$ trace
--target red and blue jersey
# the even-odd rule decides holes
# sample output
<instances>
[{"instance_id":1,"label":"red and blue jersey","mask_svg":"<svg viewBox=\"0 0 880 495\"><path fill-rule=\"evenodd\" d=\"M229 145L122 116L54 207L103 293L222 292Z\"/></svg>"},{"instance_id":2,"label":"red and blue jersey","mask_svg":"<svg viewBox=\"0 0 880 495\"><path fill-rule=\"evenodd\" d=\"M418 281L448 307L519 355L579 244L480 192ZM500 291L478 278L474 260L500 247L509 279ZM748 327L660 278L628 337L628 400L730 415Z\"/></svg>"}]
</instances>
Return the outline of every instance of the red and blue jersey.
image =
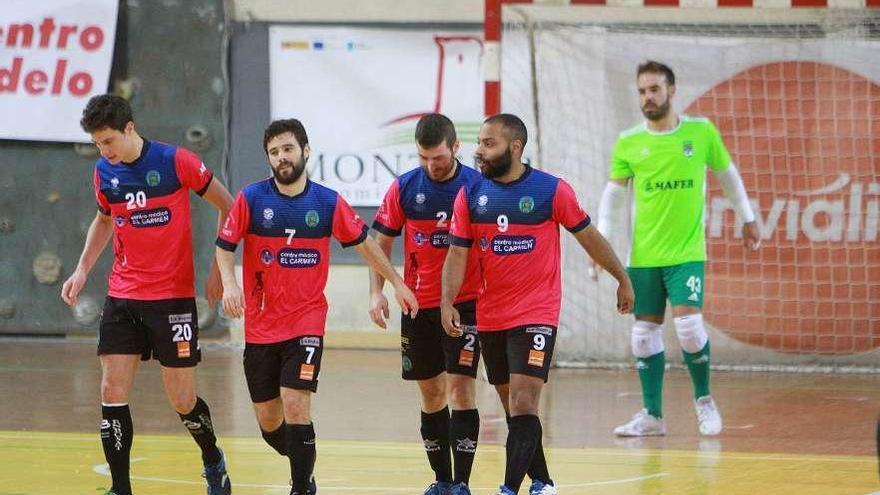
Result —
<instances>
[{"instance_id":1,"label":"red and blue jersey","mask_svg":"<svg viewBox=\"0 0 880 495\"><path fill-rule=\"evenodd\" d=\"M563 180L527 166L523 176L507 185L483 177L478 183L463 187L456 198L450 238L451 244L463 247L476 246L484 287L477 301L478 331L498 331L531 324L558 325L561 299L561 264L559 224L574 234L587 227L591 220L579 205L573 189Z\"/></svg>"},{"instance_id":2,"label":"red and blue jersey","mask_svg":"<svg viewBox=\"0 0 880 495\"><path fill-rule=\"evenodd\" d=\"M398 177L388 190L374 220L373 227L377 231L389 236L398 236L404 233L404 281L416 295L420 308L431 308L440 306L442 269L449 246L448 235L455 197L461 187L478 182L481 176L476 170L458 163L454 176L443 182L433 181L420 166ZM459 302L476 299L481 286L481 280L477 271L476 253L473 249L469 258L467 273L463 285L455 302Z\"/></svg>"},{"instance_id":3,"label":"red and blue jersey","mask_svg":"<svg viewBox=\"0 0 880 495\"><path fill-rule=\"evenodd\" d=\"M244 240L243 271L245 306L245 339L247 343L263 344L279 342L305 335L324 335L328 306L324 293L330 262L330 237L334 237L345 247L359 244L366 239L368 229L347 202L335 191L307 179L303 192L291 197L281 193L272 177L247 186L239 193L216 242L216 246L233 252L240 241Z\"/></svg>"},{"instance_id":4,"label":"red and blue jersey","mask_svg":"<svg viewBox=\"0 0 880 495\"><path fill-rule=\"evenodd\" d=\"M113 297L141 300L153 300L194 297L194 277L189 189L202 196L208 188L214 176L194 153L172 145L144 140L141 155L132 163L112 164L102 157L95 166L94 184L98 207L102 214L111 216L114 223L114 250L115 258L109 278L109 295Z\"/></svg>"}]
</instances>

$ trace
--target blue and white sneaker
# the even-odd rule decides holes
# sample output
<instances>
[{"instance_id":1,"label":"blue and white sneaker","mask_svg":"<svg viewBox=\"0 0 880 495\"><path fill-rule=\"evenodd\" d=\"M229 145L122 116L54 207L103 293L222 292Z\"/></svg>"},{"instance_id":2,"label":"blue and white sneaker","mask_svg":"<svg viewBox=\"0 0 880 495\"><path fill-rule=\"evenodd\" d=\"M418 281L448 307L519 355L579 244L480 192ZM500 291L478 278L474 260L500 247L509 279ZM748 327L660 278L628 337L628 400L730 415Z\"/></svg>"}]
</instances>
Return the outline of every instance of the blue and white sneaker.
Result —
<instances>
[{"instance_id":1,"label":"blue and white sneaker","mask_svg":"<svg viewBox=\"0 0 880 495\"><path fill-rule=\"evenodd\" d=\"M231 495L231 482L228 476L225 459L225 454L222 449L219 449L221 454L221 459L216 463L204 466L203 476L206 480L207 484L207 495Z\"/></svg>"},{"instance_id":2,"label":"blue and white sneaker","mask_svg":"<svg viewBox=\"0 0 880 495\"><path fill-rule=\"evenodd\" d=\"M457 483L451 487L450 495L471 495L471 491L469 489L468 485L464 483Z\"/></svg>"},{"instance_id":3,"label":"blue and white sneaker","mask_svg":"<svg viewBox=\"0 0 880 495\"><path fill-rule=\"evenodd\" d=\"M548 483L538 480L533 480L529 489L529 495L557 495L558 491L552 481L549 481Z\"/></svg>"},{"instance_id":4,"label":"blue and white sneaker","mask_svg":"<svg viewBox=\"0 0 880 495\"><path fill-rule=\"evenodd\" d=\"M497 495L515 495L517 494L504 485L499 486L499 491Z\"/></svg>"},{"instance_id":5,"label":"blue and white sneaker","mask_svg":"<svg viewBox=\"0 0 880 495\"><path fill-rule=\"evenodd\" d=\"M434 482L426 488L423 495L450 495L451 483L447 482Z\"/></svg>"}]
</instances>

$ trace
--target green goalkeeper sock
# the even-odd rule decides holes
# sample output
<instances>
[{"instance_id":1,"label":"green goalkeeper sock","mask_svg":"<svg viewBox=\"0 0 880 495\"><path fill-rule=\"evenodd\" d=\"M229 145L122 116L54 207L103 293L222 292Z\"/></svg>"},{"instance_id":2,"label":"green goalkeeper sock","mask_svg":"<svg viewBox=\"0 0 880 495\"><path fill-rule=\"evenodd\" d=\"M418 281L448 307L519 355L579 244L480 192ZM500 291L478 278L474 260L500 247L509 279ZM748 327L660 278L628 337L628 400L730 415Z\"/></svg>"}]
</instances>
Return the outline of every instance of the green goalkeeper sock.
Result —
<instances>
[{"instance_id":1,"label":"green goalkeeper sock","mask_svg":"<svg viewBox=\"0 0 880 495\"><path fill-rule=\"evenodd\" d=\"M695 399L710 395L709 387L710 369L710 345L708 341L701 351L694 353L682 352L686 364L694 386L694 395Z\"/></svg>"},{"instance_id":2,"label":"green goalkeeper sock","mask_svg":"<svg viewBox=\"0 0 880 495\"><path fill-rule=\"evenodd\" d=\"M657 418L662 418L662 396L663 382L665 370L665 352L661 352L648 357L637 359L637 367L642 389L644 406L648 413Z\"/></svg>"}]
</instances>

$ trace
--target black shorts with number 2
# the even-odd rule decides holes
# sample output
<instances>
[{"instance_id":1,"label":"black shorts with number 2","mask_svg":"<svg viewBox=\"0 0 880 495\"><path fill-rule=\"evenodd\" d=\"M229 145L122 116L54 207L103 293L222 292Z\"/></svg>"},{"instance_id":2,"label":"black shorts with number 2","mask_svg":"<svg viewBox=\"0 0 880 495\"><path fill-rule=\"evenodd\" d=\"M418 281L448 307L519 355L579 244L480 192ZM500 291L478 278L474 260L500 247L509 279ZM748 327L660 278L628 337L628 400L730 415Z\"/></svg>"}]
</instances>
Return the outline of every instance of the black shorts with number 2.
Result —
<instances>
[{"instance_id":1,"label":"black shorts with number 2","mask_svg":"<svg viewBox=\"0 0 880 495\"><path fill-rule=\"evenodd\" d=\"M280 397L280 387L317 392L323 345L323 336L300 336L281 342L265 344L246 343L243 362L246 380L252 402L257 403L268 401Z\"/></svg>"},{"instance_id":2,"label":"black shorts with number 2","mask_svg":"<svg viewBox=\"0 0 880 495\"><path fill-rule=\"evenodd\" d=\"M161 365L168 367L192 367L197 365L201 357L198 340L198 317L194 298L179 298L149 301L119 298L108 296L105 301L99 329L98 348L98 355L117 354L140 354L142 360L147 361L152 357L160 361Z\"/></svg>"},{"instance_id":3,"label":"black shorts with number 2","mask_svg":"<svg viewBox=\"0 0 880 495\"><path fill-rule=\"evenodd\" d=\"M511 374L521 374L539 378L547 382L558 327L547 325L532 324L501 331L480 332L480 339L485 366L489 383L493 385L501 385L509 383Z\"/></svg>"},{"instance_id":4,"label":"black shorts with number 2","mask_svg":"<svg viewBox=\"0 0 880 495\"><path fill-rule=\"evenodd\" d=\"M401 327L401 342L402 376L404 380L423 380L432 378L443 372L454 374L476 377L480 353L480 345L476 329L476 301L467 301L455 305L460 315L461 327L464 333L459 337L451 337L445 333L442 326L439 308L420 309L415 319L402 314Z\"/></svg>"}]
</instances>

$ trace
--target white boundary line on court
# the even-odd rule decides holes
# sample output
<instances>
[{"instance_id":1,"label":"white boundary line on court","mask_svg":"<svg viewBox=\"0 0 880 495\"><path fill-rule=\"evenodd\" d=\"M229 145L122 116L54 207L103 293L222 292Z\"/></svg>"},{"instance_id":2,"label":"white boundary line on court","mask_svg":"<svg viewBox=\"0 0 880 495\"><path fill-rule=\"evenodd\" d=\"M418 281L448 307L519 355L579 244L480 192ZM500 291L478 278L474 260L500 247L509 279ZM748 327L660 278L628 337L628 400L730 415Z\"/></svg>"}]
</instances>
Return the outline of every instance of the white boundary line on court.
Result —
<instances>
[{"instance_id":1,"label":"white boundary line on court","mask_svg":"<svg viewBox=\"0 0 880 495\"><path fill-rule=\"evenodd\" d=\"M669 476L669 473L657 473L649 475L622 479L557 485L561 488L572 488L624 484ZM421 490L423 487L363 487L327 486L322 484L319 488L323 491L366 492L411 492ZM131 480L190 485L203 485L204 481L177 480L153 477L131 476ZM286 488L290 485L244 483L236 482L234 486L246 488ZM109 465L104 464L93 465L93 471L98 474L107 477L111 476ZM470 487L474 490L491 490L495 487ZM143 461L148 458L131 458L131 463Z\"/></svg>"}]
</instances>

